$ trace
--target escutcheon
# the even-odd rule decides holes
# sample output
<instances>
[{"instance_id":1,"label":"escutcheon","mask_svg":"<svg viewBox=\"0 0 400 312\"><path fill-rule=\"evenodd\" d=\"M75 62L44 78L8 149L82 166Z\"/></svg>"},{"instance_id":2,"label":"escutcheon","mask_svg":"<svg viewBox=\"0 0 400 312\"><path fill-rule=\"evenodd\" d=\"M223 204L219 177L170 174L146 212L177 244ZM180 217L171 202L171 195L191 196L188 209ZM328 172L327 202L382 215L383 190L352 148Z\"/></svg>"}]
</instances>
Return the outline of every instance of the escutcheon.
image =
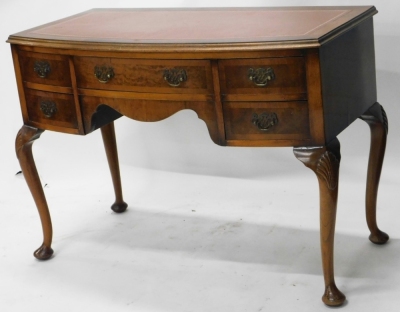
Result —
<instances>
[{"instance_id":1,"label":"escutcheon","mask_svg":"<svg viewBox=\"0 0 400 312\"><path fill-rule=\"evenodd\" d=\"M185 70L183 69L178 69L172 68L174 69L165 69L164 72L163 76L164 80L166 80L170 86L175 87L181 86L180 85L181 83L187 81L187 74Z\"/></svg>"},{"instance_id":2,"label":"escutcheon","mask_svg":"<svg viewBox=\"0 0 400 312\"><path fill-rule=\"evenodd\" d=\"M248 76L249 80L253 81L257 86L263 87L267 85L269 81L271 81L275 79L275 75L274 70L270 67L266 68L256 68L258 69L250 68L248 71Z\"/></svg>"},{"instance_id":3,"label":"escutcheon","mask_svg":"<svg viewBox=\"0 0 400 312\"><path fill-rule=\"evenodd\" d=\"M34 70L40 78L46 78L49 73L50 73L51 69L49 62L48 62L44 60L38 60L40 61L35 61L34 66Z\"/></svg>"},{"instance_id":4,"label":"escutcheon","mask_svg":"<svg viewBox=\"0 0 400 312\"><path fill-rule=\"evenodd\" d=\"M57 111L57 107L55 102L51 101L42 101L40 104L40 109L47 118L50 118L54 116L54 115Z\"/></svg>"},{"instance_id":5,"label":"escutcheon","mask_svg":"<svg viewBox=\"0 0 400 312\"><path fill-rule=\"evenodd\" d=\"M276 113L263 113L259 115L256 113L253 114L252 122L258 129L263 131L267 131L273 127L274 126L278 124L278 118Z\"/></svg>"},{"instance_id":6,"label":"escutcheon","mask_svg":"<svg viewBox=\"0 0 400 312\"><path fill-rule=\"evenodd\" d=\"M94 74L100 83L106 83L108 82L115 76L113 68L108 66L102 65L104 66L95 66L94 70Z\"/></svg>"}]
</instances>

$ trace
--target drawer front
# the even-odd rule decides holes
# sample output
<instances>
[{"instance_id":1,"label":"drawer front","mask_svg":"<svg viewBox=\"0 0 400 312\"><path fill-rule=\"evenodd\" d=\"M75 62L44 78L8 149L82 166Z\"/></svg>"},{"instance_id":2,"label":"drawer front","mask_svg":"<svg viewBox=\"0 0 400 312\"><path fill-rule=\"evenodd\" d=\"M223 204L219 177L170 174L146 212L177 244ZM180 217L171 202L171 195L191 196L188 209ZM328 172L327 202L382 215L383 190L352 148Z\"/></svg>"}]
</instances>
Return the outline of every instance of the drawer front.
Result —
<instances>
[{"instance_id":1,"label":"drawer front","mask_svg":"<svg viewBox=\"0 0 400 312\"><path fill-rule=\"evenodd\" d=\"M96 89L126 91L146 92L151 93L180 93L211 94L213 90L212 78L210 62L201 60L186 61L166 60L121 59L115 58L81 57L75 57L74 60L77 78L77 82L78 88Z\"/></svg>"},{"instance_id":2,"label":"drawer front","mask_svg":"<svg viewBox=\"0 0 400 312\"><path fill-rule=\"evenodd\" d=\"M19 58L22 76L23 81L34 83L58 86L63 87L71 87L71 78L68 57L66 56L36 53L21 51L19 53Z\"/></svg>"},{"instance_id":3,"label":"drawer front","mask_svg":"<svg viewBox=\"0 0 400 312\"><path fill-rule=\"evenodd\" d=\"M39 91L28 89L26 89L25 94L29 122L30 122L44 129L48 129L48 125L57 127L78 129L77 116L73 96L68 94L63 94Z\"/></svg>"},{"instance_id":4,"label":"drawer front","mask_svg":"<svg viewBox=\"0 0 400 312\"><path fill-rule=\"evenodd\" d=\"M305 65L303 57L284 57L280 58L253 59L224 60L219 62L219 66L221 75L221 91L226 100L244 100L250 96L252 100L260 96L260 100L272 101L289 100L306 100L306 84Z\"/></svg>"},{"instance_id":5,"label":"drawer front","mask_svg":"<svg viewBox=\"0 0 400 312\"><path fill-rule=\"evenodd\" d=\"M227 140L305 140L310 138L308 109L306 101L300 102L228 102L223 104L223 108L226 137Z\"/></svg>"}]
</instances>

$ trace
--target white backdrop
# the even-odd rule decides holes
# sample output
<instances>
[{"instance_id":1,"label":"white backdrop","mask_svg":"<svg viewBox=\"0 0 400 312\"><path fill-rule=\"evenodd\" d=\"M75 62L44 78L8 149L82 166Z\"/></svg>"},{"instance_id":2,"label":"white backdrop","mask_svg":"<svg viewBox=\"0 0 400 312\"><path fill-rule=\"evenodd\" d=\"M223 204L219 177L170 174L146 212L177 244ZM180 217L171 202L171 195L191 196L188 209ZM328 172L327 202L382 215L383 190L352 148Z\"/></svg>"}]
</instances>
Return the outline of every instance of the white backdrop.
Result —
<instances>
[{"instance_id":1,"label":"white backdrop","mask_svg":"<svg viewBox=\"0 0 400 312\"><path fill-rule=\"evenodd\" d=\"M175 207L167 216L181 216L179 208L194 198L205 198L206 204L200 207L211 216L211 224L247 213L254 207L266 208L265 197L279 197L264 215L253 214L253 218L266 223L264 234L269 236L275 229L275 222L284 229L273 236L284 251L270 254L278 260L262 262L270 270L260 269L261 274L272 272L261 279L277 281L270 290L282 293L274 311L291 311L283 297L291 287L283 287L280 281L291 281L290 273L301 274L314 309L303 303L297 311L322 311L318 297L322 288L322 279L313 259L319 258L318 243L317 184L314 174L294 158L291 148L238 148L217 146L211 140L204 122L192 111L182 111L163 121L154 123L143 123L122 118L115 122L119 149L120 163L137 183L125 183L124 191L131 210L120 219L115 213L110 219L98 214L107 208L112 189L99 130L87 136L75 136L46 131L34 145L34 155L43 183L50 183L47 192L55 225L56 252L65 252L44 266L30 258L30 252L42 238L37 215L27 187L13 175L20 169L14 153L14 139L22 123L17 90L9 45L4 42L11 34L96 7L183 7L250 6L375 5L379 12L374 18L378 100L385 107L389 120L389 134L387 152L381 180L381 199L387 198L380 213L383 229L391 235L390 247L383 254L374 249L365 260L367 243L363 209L364 187L369 146L369 128L363 121L357 121L338 136L342 144L341 183L336 237L342 252L338 252L338 278L346 279L351 298L359 301L359 308L351 311L376 311L374 288L390 281L398 286L400 279L398 257L398 225L400 128L399 117L400 81L400 5L398 0L382 0L371 3L361 0L318 1L314 0L156 0L138 1L72 0L66 1L44 0L0 0L0 61L1 113L2 127L0 134L0 272L2 278L0 308L2 299L15 300L15 306L35 307L30 298L37 297L36 306L43 308L51 298L59 311L71 311L67 306L80 301L91 306L97 301L100 306L111 297L109 288L103 298L99 289L106 279L115 289L114 293L120 293L120 281L127 274L123 269L138 259L148 264L149 255L139 248L123 249L120 258L122 264L114 277L100 278L106 263L116 262L118 257L101 250L97 259L96 248L107 239L96 235L98 229L109 229L111 223L133 221L142 216L143 221L152 212L153 223L143 222L145 228L157 227L164 215L158 212L169 207L163 200ZM297 254L301 269L292 268L274 271L285 259L285 251L298 248L292 234L298 226L303 227L296 235L299 241L313 241L306 245L313 256L307 259ZM162 290L148 296L149 306L166 296L165 302L175 295L173 285L181 285L180 291L205 284L183 280L182 284L164 283L171 278L168 271L163 276ZM176 192L170 184L156 206L151 200L163 192L162 186L172 180L179 181L175 172L195 174L184 178L188 186L209 183L211 191L207 193L183 191L186 186L185 181ZM376 296L398 307L398 287L390 285ZM170 311L215 311L202 306L213 306L204 296L195 310L190 302L180 310L174 302ZM221 267L233 264L237 267L253 268L252 262L259 250L255 247L248 261L231 262L231 255L221 262ZM170 261L190 268L193 261L202 261L202 255L196 260L189 258L179 262L186 250L179 246ZM87 297L87 289L76 288L76 278L94 290L95 301ZM151 284L151 277L159 274L158 263L166 260L157 256L156 274L144 271L144 279L150 276L149 284L157 290L156 283ZM125 224L123 236L127 233L144 240L143 230L132 233L129 226ZM219 216L211 203L219 201L224 203ZM152 180L153 172L136 168L141 168L165 171ZM88 241L77 258L74 254L82 241ZM107 175L107 184L104 188L95 180ZM220 276L209 269L205 274L218 280ZM174 298L178 301L194 298L185 294ZM255 241L252 230L249 239L244 240L246 245ZM233 207L236 201L246 203L254 197L254 202ZM165 250L161 239L154 251ZM119 239L114 237L106 246L116 245ZM44 285L48 285L48 295L43 297ZM176 199L181 190L183 194L182 202ZM229 294L241 296L242 289ZM157 195L149 190L156 184ZM236 196L243 188L248 190L240 196ZM141 295L141 284L134 288ZM69 193L64 195L63 188L68 186ZM214 287L210 287L209 296L213 296ZM356 235L342 235L357 230ZM284 200L294 194L292 202ZM190 239L192 232L183 230ZM86 190L90 187L99 187L99 190ZM90 252L86 255L86 248L95 248ZM84 283L82 276L93 283ZM197 225L196 219L187 226ZM92 272L97 260L100 265ZM69 293L57 292L69 288ZM246 311L235 305L236 311ZM386 307L382 311L397 311ZM133 297L124 293L123 299ZM69 239L77 231L79 236ZM345 253L343 249L351 249L351 253ZM94 235L96 244L89 238ZM223 311L233 311L229 306ZM231 247L231 254L238 250ZM317 291L309 291L315 285ZM255 276L252 283L259 282ZM301 215L296 209L301 207Z\"/></svg>"},{"instance_id":2,"label":"white backdrop","mask_svg":"<svg viewBox=\"0 0 400 312\"><path fill-rule=\"evenodd\" d=\"M214 145L209 137L205 124L191 111L182 111L162 122L152 123L133 122L124 117L116 122L116 127L121 164L170 171L188 172L200 174L231 176L245 176L268 175L268 171L277 168L276 161L288 164L296 162L295 166L300 165L294 158L290 148L257 149L221 147ZM363 5L370 4L363 0L317 1L309 0L271 0L267 1L255 0L239 1L184 0L112 1L58 1L42 0L34 1L12 0L0 0L0 37L5 41L10 34L80 12L95 7L196 7L219 6L277 6L306 5ZM378 99L384 106L389 116L390 132L386 161L387 165L396 163L394 158L398 147L398 134L399 127L395 120L399 113L400 81L400 21L397 17L400 6L397 0L385 0L375 4L379 12L374 18L375 28ZM2 75L0 74L2 119L0 166L1 175L14 174L18 169L18 164L15 158L13 145L15 136L22 123L9 45L3 42L0 46ZM52 168L52 161L63 155L73 163L90 161L103 160L103 152L98 132L86 137L81 137L45 132L35 145L35 157L42 174L46 175L46 168ZM367 153L369 140L366 126L360 120L338 137L342 144L342 153L344 158Z\"/></svg>"}]
</instances>

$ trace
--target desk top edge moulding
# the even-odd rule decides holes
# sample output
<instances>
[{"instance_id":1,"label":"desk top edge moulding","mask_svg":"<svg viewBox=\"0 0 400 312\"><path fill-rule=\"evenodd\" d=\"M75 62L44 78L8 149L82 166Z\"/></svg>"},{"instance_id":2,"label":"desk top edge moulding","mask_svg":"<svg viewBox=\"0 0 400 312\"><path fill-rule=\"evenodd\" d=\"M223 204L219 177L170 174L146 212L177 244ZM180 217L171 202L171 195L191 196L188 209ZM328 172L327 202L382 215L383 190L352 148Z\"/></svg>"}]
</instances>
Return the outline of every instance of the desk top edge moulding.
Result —
<instances>
[{"instance_id":1,"label":"desk top edge moulding","mask_svg":"<svg viewBox=\"0 0 400 312\"><path fill-rule=\"evenodd\" d=\"M230 51L235 48L240 49L244 47L249 50L285 48L293 48L299 45L306 47L316 47L346 31L377 13L375 6L352 6L330 7L278 7L270 8L264 7L242 8L201 8L191 9L187 8L155 9L94 9L50 23L14 34L9 36L8 42L17 44L22 43L27 45L38 46L68 48L103 50L114 49L114 44L120 45L119 51L141 51L154 50L155 46L166 52L171 51L183 51L193 49L205 51L222 49L228 43ZM244 29L241 22L248 22L251 17L251 22ZM94 28L86 29L88 22L93 24ZM169 49L169 44L174 44L173 49ZM294 28L293 24L304 26ZM287 24L288 19L292 19L291 23ZM271 28L274 23L280 24Z\"/></svg>"},{"instance_id":2,"label":"desk top edge moulding","mask_svg":"<svg viewBox=\"0 0 400 312\"><path fill-rule=\"evenodd\" d=\"M385 150L388 128L387 115L377 100L373 24L373 17L377 12L374 6L339 6L335 7L323 7L132 9L94 9L57 21L11 35L7 41L11 47L23 121L23 125L16 138L16 151L22 170L39 212L43 231L43 244L34 254L37 259L46 260L53 256L52 241L53 232L49 210L32 154L32 144L46 130L85 135L100 128L103 139L115 193L115 201L111 208L118 213L125 211L127 206L123 199L114 126L114 121L122 116L145 122L160 121L184 109L191 109L204 121L213 142L222 146L274 147L291 146L296 157L315 173L319 183L322 259L325 290L322 299L325 304L335 307L344 303L345 297L336 286L333 268L333 250L339 175L340 144L336 136L358 118L367 122L371 131L371 146L367 180L366 213L371 243L385 244L390 237L378 228L376 218L376 205L379 181Z\"/></svg>"}]
</instances>

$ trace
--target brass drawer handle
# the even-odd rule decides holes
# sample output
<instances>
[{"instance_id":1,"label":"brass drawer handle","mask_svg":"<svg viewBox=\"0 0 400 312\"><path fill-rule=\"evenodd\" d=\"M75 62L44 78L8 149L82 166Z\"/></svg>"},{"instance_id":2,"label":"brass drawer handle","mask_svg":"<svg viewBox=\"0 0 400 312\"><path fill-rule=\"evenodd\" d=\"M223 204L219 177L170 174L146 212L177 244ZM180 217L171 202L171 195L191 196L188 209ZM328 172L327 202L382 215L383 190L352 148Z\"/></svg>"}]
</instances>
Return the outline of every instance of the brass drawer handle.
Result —
<instances>
[{"instance_id":1,"label":"brass drawer handle","mask_svg":"<svg viewBox=\"0 0 400 312\"><path fill-rule=\"evenodd\" d=\"M112 67L104 66L95 66L94 70L94 74L100 83L106 83L108 82L115 76L114 71Z\"/></svg>"},{"instance_id":2,"label":"brass drawer handle","mask_svg":"<svg viewBox=\"0 0 400 312\"><path fill-rule=\"evenodd\" d=\"M48 74L49 74L51 70L50 64L48 61L42 60L38 60L40 61L35 61L34 66L34 70L40 78L46 78Z\"/></svg>"},{"instance_id":3,"label":"brass drawer handle","mask_svg":"<svg viewBox=\"0 0 400 312\"><path fill-rule=\"evenodd\" d=\"M276 113L263 113L259 115L256 113L253 114L252 122L258 129L263 131L267 131L273 127L274 126L278 124L278 118Z\"/></svg>"},{"instance_id":4,"label":"brass drawer handle","mask_svg":"<svg viewBox=\"0 0 400 312\"><path fill-rule=\"evenodd\" d=\"M249 80L253 81L257 86L263 87L267 85L269 81L271 81L275 79L275 75L274 70L270 67L266 68L259 68L255 69L251 68L248 71L248 76Z\"/></svg>"},{"instance_id":5,"label":"brass drawer handle","mask_svg":"<svg viewBox=\"0 0 400 312\"><path fill-rule=\"evenodd\" d=\"M55 102L46 100L47 101L42 101L40 104L40 109L47 118L50 118L54 116L54 115L57 111L57 107Z\"/></svg>"},{"instance_id":6,"label":"brass drawer handle","mask_svg":"<svg viewBox=\"0 0 400 312\"><path fill-rule=\"evenodd\" d=\"M183 69L178 69L172 68L174 69L165 69L164 72L163 76L164 80L166 80L169 85L173 87L177 87L183 82L187 81L187 74L185 70Z\"/></svg>"}]
</instances>

